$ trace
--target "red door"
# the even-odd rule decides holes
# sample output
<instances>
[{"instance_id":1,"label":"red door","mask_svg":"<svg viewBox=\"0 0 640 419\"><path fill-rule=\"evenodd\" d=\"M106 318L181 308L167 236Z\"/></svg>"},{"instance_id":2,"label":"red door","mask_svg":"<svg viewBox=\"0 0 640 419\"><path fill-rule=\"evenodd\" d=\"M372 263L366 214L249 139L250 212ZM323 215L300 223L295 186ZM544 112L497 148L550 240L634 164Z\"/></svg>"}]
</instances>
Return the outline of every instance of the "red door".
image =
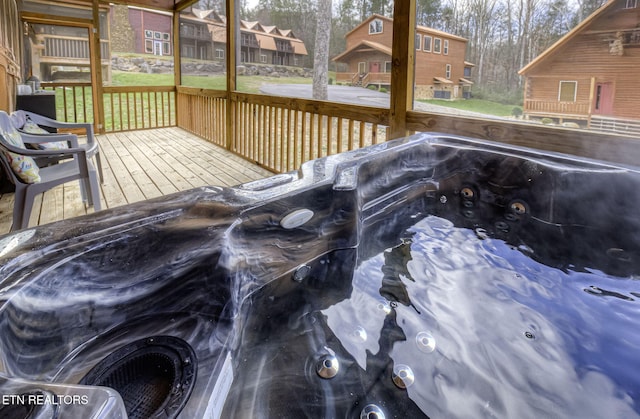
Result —
<instances>
[{"instance_id":1,"label":"red door","mask_svg":"<svg viewBox=\"0 0 640 419\"><path fill-rule=\"evenodd\" d=\"M594 110L594 114L605 115L611 115L613 112L613 89L611 83L597 83L595 87Z\"/></svg>"},{"instance_id":2,"label":"red door","mask_svg":"<svg viewBox=\"0 0 640 419\"><path fill-rule=\"evenodd\" d=\"M379 73L380 71L380 63L378 62L374 62L370 63L370 72L373 73Z\"/></svg>"}]
</instances>

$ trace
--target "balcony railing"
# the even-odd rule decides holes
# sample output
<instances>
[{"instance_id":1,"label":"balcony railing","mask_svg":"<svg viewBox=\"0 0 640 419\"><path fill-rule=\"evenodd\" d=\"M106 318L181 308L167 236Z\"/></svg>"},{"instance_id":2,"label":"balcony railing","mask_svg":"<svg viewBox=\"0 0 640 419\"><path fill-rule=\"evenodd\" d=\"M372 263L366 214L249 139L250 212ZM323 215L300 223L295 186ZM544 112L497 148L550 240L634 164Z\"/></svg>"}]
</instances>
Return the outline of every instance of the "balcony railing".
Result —
<instances>
[{"instance_id":1,"label":"balcony railing","mask_svg":"<svg viewBox=\"0 0 640 419\"><path fill-rule=\"evenodd\" d=\"M42 52L43 61L49 62L53 60L64 61L63 59L77 59L88 62L90 57L89 48L89 43L88 38L50 35L42 35L42 39L44 43L44 48ZM106 60L110 58L110 52L109 41L105 40L100 40L100 51L102 60Z\"/></svg>"},{"instance_id":2,"label":"balcony railing","mask_svg":"<svg viewBox=\"0 0 640 419\"><path fill-rule=\"evenodd\" d=\"M102 103L105 115L104 131L110 132L172 126L176 125L212 142L274 172L285 172L297 169L305 161L386 141L389 122L389 109L348 104L184 87L162 86L139 87L105 87ZM627 137L618 137L613 133L602 134L592 131L581 131L577 136L573 130L549 128L541 125L520 123L498 124L494 121L409 111L406 119L408 131L436 131L483 138L494 141L584 156L593 158L593 149L605 139L613 146L604 150L598 148L598 158L626 163L638 161L638 152L630 144ZM43 83L46 89L56 90L58 120L93 122L92 87L87 83ZM595 129L606 129L606 124L615 124L615 133L630 134L640 126L640 121L619 121L602 121Z\"/></svg>"},{"instance_id":3,"label":"balcony railing","mask_svg":"<svg viewBox=\"0 0 640 419\"><path fill-rule=\"evenodd\" d=\"M224 92L178 87L178 106L180 110L178 124L182 128L227 148L249 160L275 172L284 172L297 169L302 162L385 141L388 122L388 109L299 99L249 94L234 92L229 96ZM225 121L226 109L228 105L232 107L233 121ZM227 134L229 129L233 130L230 143Z\"/></svg>"},{"instance_id":4,"label":"balcony railing","mask_svg":"<svg viewBox=\"0 0 640 419\"><path fill-rule=\"evenodd\" d=\"M208 30L200 29L201 28L196 29L191 27L186 27L182 26L180 29L180 36L186 38L196 39L201 40L212 40L211 34Z\"/></svg>"},{"instance_id":5,"label":"balcony railing","mask_svg":"<svg viewBox=\"0 0 640 419\"><path fill-rule=\"evenodd\" d=\"M153 86L137 87L126 86L122 87L105 87L103 91L103 104L105 116L104 127L105 132L115 132L131 130L175 126L175 88L171 86ZM57 83L43 82L42 85L45 90L52 90L56 92L56 120L70 122L94 122L93 99L93 90L90 83Z\"/></svg>"},{"instance_id":6,"label":"balcony railing","mask_svg":"<svg viewBox=\"0 0 640 419\"><path fill-rule=\"evenodd\" d=\"M586 118L588 116L590 108L590 103L586 101L566 102L535 100L525 100L524 105L524 109L525 113L534 113L548 115L559 114L579 117L581 116Z\"/></svg>"},{"instance_id":7,"label":"balcony railing","mask_svg":"<svg viewBox=\"0 0 640 419\"><path fill-rule=\"evenodd\" d=\"M284 43L278 42L276 44L276 50L280 52L293 53L294 51L293 47L288 43Z\"/></svg>"},{"instance_id":8,"label":"balcony railing","mask_svg":"<svg viewBox=\"0 0 640 419\"><path fill-rule=\"evenodd\" d=\"M242 38L241 43L242 46L250 47L255 48L259 48L260 46L257 40L256 39L248 38Z\"/></svg>"},{"instance_id":9,"label":"balcony railing","mask_svg":"<svg viewBox=\"0 0 640 419\"><path fill-rule=\"evenodd\" d=\"M368 73L361 78L358 73L342 73L338 72L340 73L336 73L336 81L342 83L349 83L355 86L359 81L364 88L370 84L380 85L382 84L389 85L391 80L391 73Z\"/></svg>"}]
</instances>

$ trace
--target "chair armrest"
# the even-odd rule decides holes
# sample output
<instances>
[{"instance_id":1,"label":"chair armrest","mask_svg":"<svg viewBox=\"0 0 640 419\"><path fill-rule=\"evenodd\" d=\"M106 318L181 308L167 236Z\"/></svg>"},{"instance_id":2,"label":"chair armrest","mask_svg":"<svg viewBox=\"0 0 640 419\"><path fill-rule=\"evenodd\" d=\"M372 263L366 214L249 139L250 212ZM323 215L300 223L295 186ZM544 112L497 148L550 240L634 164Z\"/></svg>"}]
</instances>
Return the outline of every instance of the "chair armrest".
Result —
<instances>
[{"instance_id":1,"label":"chair armrest","mask_svg":"<svg viewBox=\"0 0 640 419\"><path fill-rule=\"evenodd\" d=\"M85 129L88 137L91 136L93 140L93 126L91 123L69 122L63 122L40 115L32 112L26 111L21 111L27 116L34 122L39 125L43 125L55 128L76 128Z\"/></svg>"},{"instance_id":2,"label":"chair armrest","mask_svg":"<svg viewBox=\"0 0 640 419\"><path fill-rule=\"evenodd\" d=\"M35 157L56 157L60 158L77 156L86 159L86 155L87 151L83 148L72 148L56 150L36 150L28 149L17 147L5 142L1 142L0 147L19 155Z\"/></svg>"},{"instance_id":3,"label":"chair armrest","mask_svg":"<svg viewBox=\"0 0 640 419\"><path fill-rule=\"evenodd\" d=\"M20 131L20 134L24 143L38 144L43 143L55 142L60 141L68 141L72 147L77 148L79 147L77 136L74 134L33 134L27 133Z\"/></svg>"}]
</instances>

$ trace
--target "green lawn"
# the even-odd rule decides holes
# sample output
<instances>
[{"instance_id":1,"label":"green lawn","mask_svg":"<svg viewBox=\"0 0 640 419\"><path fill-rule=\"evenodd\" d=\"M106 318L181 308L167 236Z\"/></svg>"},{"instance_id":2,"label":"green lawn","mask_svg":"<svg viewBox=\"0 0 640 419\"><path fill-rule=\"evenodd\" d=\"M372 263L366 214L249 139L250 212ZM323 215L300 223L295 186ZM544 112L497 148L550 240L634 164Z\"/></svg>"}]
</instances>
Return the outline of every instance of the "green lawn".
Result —
<instances>
[{"instance_id":1,"label":"green lawn","mask_svg":"<svg viewBox=\"0 0 640 419\"><path fill-rule=\"evenodd\" d=\"M468 99L464 100L451 101L443 100L417 100L421 102L463 110L498 116L512 116L513 110L516 106L510 105L478 99Z\"/></svg>"},{"instance_id":2,"label":"green lawn","mask_svg":"<svg viewBox=\"0 0 640 419\"><path fill-rule=\"evenodd\" d=\"M174 85L174 78L173 74L153 74L113 71L112 76L112 86L167 86ZM252 93L260 93L260 88L264 83L273 84L312 84L312 78L298 77L280 77L258 76L237 76L238 91ZM183 76L183 86L220 90L226 90L226 76L222 74L209 76ZM335 79L335 72L332 77Z\"/></svg>"}]
</instances>

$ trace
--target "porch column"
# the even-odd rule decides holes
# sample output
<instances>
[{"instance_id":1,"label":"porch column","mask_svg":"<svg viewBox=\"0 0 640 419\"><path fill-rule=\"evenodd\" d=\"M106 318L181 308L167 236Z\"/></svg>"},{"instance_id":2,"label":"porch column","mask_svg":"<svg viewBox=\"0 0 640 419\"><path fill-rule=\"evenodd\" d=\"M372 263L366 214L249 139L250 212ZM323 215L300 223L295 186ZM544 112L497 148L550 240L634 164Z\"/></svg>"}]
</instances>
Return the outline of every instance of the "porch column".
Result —
<instances>
[{"instance_id":1,"label":"porch column","mask_svg":"<svg viewBox=\"0 0 640 419\"><path fill-rule=\"evenodd\" d=\"M227 53L225 58L227 67L227 95L226 118L226 149L231 151L235 133L233 121L235 117L235 102L232 98L232 92L236 90L236 72L238 45L237 40L239 31L238 24L238 11L235 0L225 0L225 4L227 13Z\"/></svg>"},{"instance_id":2,"label":"porch column","mask_svg":"<svg viewBox=\"0 0 640 419\"><path fill-rule=\"evenodd\" d=\"M92 0L92 25L89 29L90 51L91 56L90 61L92 67L91 74L93 90L92 95L94 111L94 128L97 133L105 133L104 120L103 86L102 73L102 61L100 43L100 29L99 0Z\"/></svg>"},{"instance_id":3,"label":"porch column","mask_svg":"<svg viewBox=\"0 0 640 419\"><path fill-rule=\"evenodd\" d=\"M396 0L394 6L393 29L390 110L389 120L390 128L387 139L401 138L410 134L407 128L407 111L412 110L413 104L414 76L415 44L414 30L416 25L416 0Z\"/></svg>"}]
</instances>

